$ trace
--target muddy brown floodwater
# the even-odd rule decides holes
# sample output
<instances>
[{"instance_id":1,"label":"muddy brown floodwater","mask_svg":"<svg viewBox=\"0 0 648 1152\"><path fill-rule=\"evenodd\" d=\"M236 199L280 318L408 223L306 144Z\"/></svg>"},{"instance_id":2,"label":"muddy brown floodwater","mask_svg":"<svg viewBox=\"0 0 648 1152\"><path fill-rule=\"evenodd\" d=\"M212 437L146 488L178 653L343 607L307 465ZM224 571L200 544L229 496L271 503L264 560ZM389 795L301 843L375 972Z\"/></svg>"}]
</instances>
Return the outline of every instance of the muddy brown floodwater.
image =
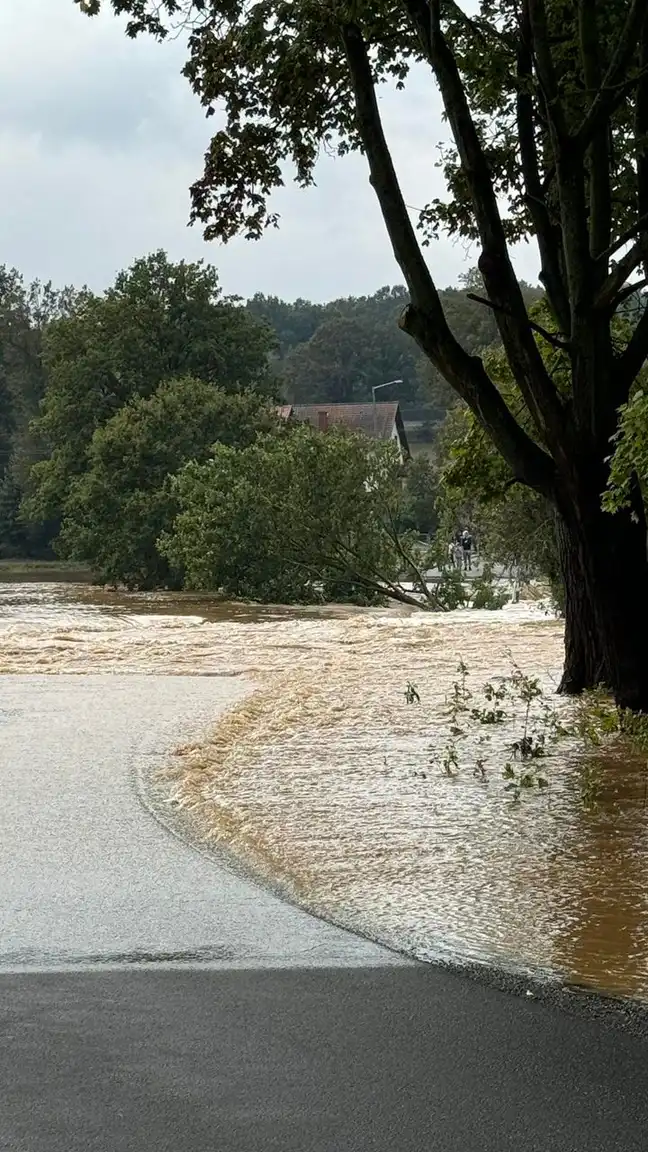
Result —
<instances>
[{"instance_id":1,"label":"muddy brown floodwater","mask_svg":"<svg viewBox=\"0 0 648 1152\"><path fill-rule=\"evenodd\" d=\"M481 685L510 675L513 665L540 679L562 723L572 723L574 704L552 697L562 658L562 626L533 604L514 605L497 612L462 611L434 616L407 610L277 609L222 605L206 599L158 594L127 597L84 586L0 584L0 671L4 673L164 673L243 677L250 689L199 746L182 749L162 783L169 805L186 809L197 834L229 849L293 898L336 921L424 959L448 959L486 963L648 1000L648 813L645 763L612 747L585 754L574 738L562 737L539 764L550 786L525 792L517 803L501 774L513 741L522 733L524 705L508 702L506 722L492 726L459 717L465 735L452 737L448 708L460 658L467 665L470 706L481 705ZM454 744L459 765L450 777L441 762ZM406 703L406 683L415 683L421 703ZM597 780L596 800L587 784Z\"/></svg>"}]
</instances>

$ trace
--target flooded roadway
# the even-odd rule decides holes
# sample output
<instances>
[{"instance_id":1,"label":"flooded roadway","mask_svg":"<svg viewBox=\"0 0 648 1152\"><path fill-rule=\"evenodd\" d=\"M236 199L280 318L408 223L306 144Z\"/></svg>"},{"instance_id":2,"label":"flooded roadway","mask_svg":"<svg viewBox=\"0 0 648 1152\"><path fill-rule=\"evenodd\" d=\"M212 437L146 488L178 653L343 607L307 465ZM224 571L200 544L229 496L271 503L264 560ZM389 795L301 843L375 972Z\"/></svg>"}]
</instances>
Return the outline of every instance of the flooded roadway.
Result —
<instances>
[{"instance_id":1,"label":"flooded roadway","mask_svg":"<svg viewBox=\"0 0 648 1152\"><path fill-rule=\"evenodd\" d=\"M143 778L168 763L178 742L197 737L249 690L239 678L141 674L130 668L124 673L86 672L83 676L22 674L0 677L0 876L0 973L133 967L150 969L182 967L219 969L346 968L401 965L399 956L312 917L198 853L154 818L142 789ZM33 649L50 673L58 670L49 645L61 634L102 636L101 625L93 611L70 612L56 593L22 590L17 597L0 584L0 635L16 637L14 622L26 623L32 644L36 619L43 647Z\"/></svg>"},{"instance_id":2,"label":"flooded roadway","mask_svg":"<svg viewBox=\"0 0 648 1152\"><path fill-rule=\"evenodd\" d=\"M501 726L469 725L469 735L457 741L459 768L451 778L439 767L451 740L448 702L461 657L476 701L483 682L510 673L513 662L551 688L560 670L561 625L531 606L515 606L498 613L466 611L437 616L398 611L251 609L163 595L124 597L84 587L0 585L0 672L22 675L17 690L27 708L34 689L49 673L132 676L153 695L161 677L217 677L223 700L231 704L206 740L188 745L156 786L173 810L187 812L196 837L225 846L297 901L339 922L424 959L445 958L482 962L648 999L648 852L645 765L606 754L595 763L599 796L594 804L583 786L587 766L567 739L541 764L550 786L513 802L500 773L513 738L520 735L520 710ZM415 683L421 704L406 704L406 683Z\"/></svg>"}]
</instances>

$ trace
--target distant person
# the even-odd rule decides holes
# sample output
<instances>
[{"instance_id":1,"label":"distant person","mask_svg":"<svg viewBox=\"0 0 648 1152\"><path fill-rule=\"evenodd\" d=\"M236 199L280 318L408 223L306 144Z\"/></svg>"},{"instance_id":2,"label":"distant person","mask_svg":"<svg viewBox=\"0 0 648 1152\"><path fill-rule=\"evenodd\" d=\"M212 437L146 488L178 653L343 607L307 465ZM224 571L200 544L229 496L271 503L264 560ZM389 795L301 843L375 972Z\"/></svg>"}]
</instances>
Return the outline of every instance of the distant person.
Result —
<instances>
[{"instance_id":1,"label":"distant person","mask_svg":"<svg viewBox=\"0 0 648 1152\"><path fill-rule=\"evenodd\" d=\"M451 540L448 545L448 561L451 568L455 568L455 559L456 561L455 552L456 546L454 540Z\"/></svg>"},{"instance_id":2,"label":"distant person","mask_svg":"<svg viewBox=\"0 0 648 1152\"><path fill-rule=\"evenodd\" d=\"M472 571L472 556L473 540L471 535L467 528L465 528L461 536L461 545L463 556L463 571Z\"/></svg>"}]
</instances>

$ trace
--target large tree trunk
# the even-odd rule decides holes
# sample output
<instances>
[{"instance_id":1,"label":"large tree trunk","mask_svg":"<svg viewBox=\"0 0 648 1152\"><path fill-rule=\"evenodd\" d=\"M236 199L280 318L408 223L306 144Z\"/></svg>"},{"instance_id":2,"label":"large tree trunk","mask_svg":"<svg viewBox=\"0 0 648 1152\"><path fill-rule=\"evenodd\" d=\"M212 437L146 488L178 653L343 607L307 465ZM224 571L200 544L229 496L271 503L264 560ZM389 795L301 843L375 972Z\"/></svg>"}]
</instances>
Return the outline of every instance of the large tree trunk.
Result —
<instances>
[{"instance_id":1,"label":"large tree trunk","mask_svg":"<svg viewBox=\"0 0 648 1152\"><path fill-rule=\"evenodd\" d=\"M558 691L563 694L576 695L606 680L603 651L595 621L594 611L588 595L576 543L572 539L562 516L556 515L556 533L560 566L564 590L565 654L563 674Z\"/></svg>"},{"instance_id":2,"label":"large tree trunk","mask_svg":"<svg viewBox=\"0 0 648 1152\"><path fill-rule=\"evenodd\" d=\"M559 544L565 589L565 666L561 692L576 693L603 683L612 691L619 706L648 712L648 561L645 518L640 497L635 500L633 509L611 515L600 510L600 477L596 475L584 496L582 489L576 499L561 500Z\"/></svg>"}]
</instances>

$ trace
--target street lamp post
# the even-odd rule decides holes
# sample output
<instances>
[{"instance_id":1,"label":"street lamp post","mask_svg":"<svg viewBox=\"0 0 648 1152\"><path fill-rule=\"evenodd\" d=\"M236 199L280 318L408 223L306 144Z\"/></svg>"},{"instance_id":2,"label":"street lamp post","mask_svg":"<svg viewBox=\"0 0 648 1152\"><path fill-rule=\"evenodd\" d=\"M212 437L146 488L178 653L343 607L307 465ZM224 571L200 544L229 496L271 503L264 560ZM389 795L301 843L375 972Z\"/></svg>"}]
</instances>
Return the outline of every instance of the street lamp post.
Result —
<instances>
[{"instance_id":1,"label":"street lamp post","mask_svg":"<svg viewBox=\"0 0 648 1152\"><path fill-rule=\"evenodd\" d=\"M403 379L395 379L372 387L373 415L373 426L374 438L377 438L377 420L376 397L376 390L398 384L403 384Z\"/></svg>"}]
</instances>

